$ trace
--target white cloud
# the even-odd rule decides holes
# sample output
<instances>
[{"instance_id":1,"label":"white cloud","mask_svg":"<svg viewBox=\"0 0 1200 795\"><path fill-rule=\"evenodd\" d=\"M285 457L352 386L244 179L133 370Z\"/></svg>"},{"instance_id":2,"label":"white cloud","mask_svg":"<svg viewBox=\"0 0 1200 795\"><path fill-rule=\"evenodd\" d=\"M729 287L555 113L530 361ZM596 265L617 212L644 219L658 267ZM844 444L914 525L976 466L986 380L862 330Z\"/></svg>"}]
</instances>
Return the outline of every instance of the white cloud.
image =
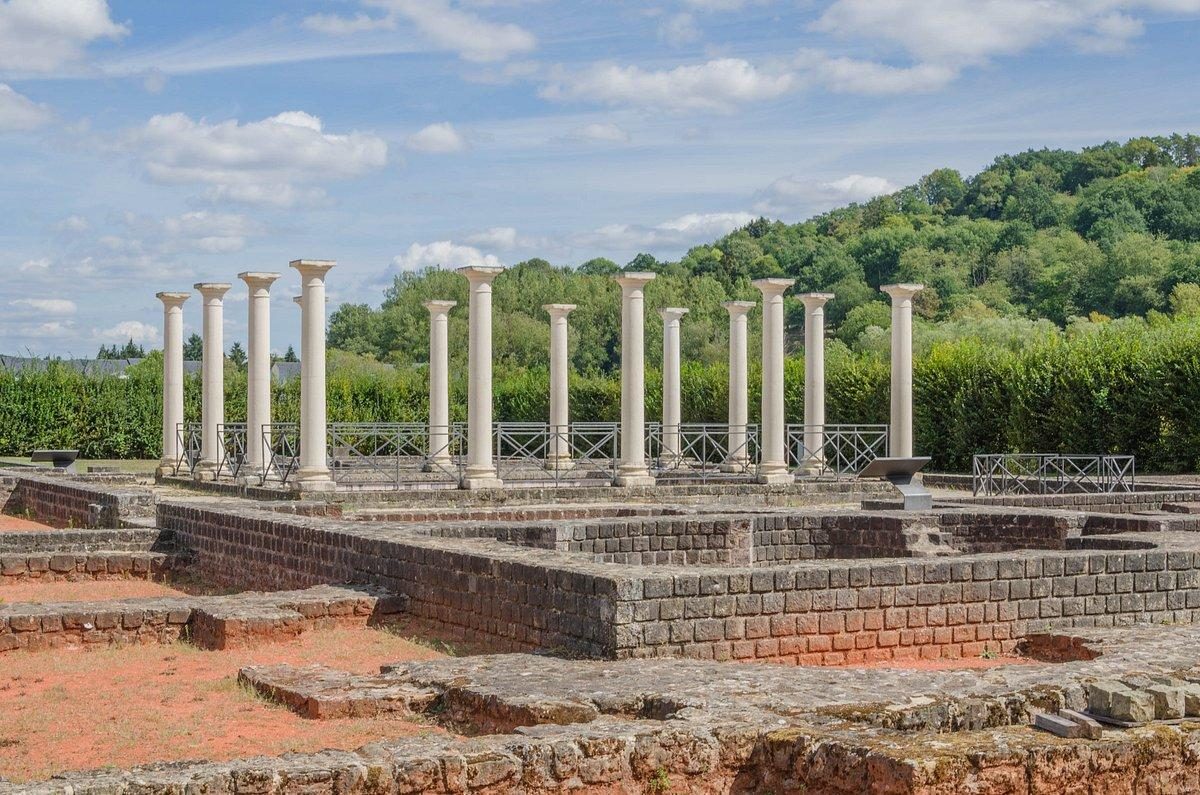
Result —
<instances>
[{"instance_id":1,"label":"white cloud","mask_svg":"<svg viewBox=\"0 0 1200 795\"><path fill-rule=\"evenodd\" d=\"M443 122L428 125L416 133L408 136L405 142L407 147L412 150L429 154L442 154L458 152L466 148L467 144L465 139L453 126L450 122Z\"/></svg>"},{"instance_id":2,"label":"white cloud","mask_svg":"<svg viewBox=\"0 0 1200 795\"><path fill-rule=\"evenodd\" d=\"M56 229L61 232L80 233L88 230L90 225L87 219L81 216L75 215L71 215L56 224Z\"/></svg>"},{"instance_id":3,"label":"white cloud","mask_svg":"<svg viewBox=\"0 0 1200 795\"><path fill-rule=\"evenodd\" d=\"M159 334L158 327L135 320L127 320L119 322L110 328L95 331L96 336L102 339L123 342L130 340L138 344L151 343L157 341Z\"/></svg>"},{"instance_id":4,"label":"white cloud","mask_svg":"<svg viewBox=\"0 0 1200 795\"><path fill-rule=\"evenodd\" d=\"M164 72L157 68L151 68L144 73L142 77L142 83L144 90L151 94L159 94L164 90L167 84L168 78Z\"/></svg>"},{"instance_id":5,"label":"white cloud","mask_svg":"<svg viewBox=\"0 0 1200 795\"><path fill-rule=\"evenodd\" d=\"M616 105L629 105L659 109L729 112L739 105L781 96L796 87L795 76L788 72L770 73L738 58L720 58L700 64L681 66L668 70L648 71L632 65L598 64L580 73L563 75L542 88L540 94L543 98L559 101L581 100Z\"/></svg>"},{"instance_id":6,"label":"white cloud","mask_svg":"<svg viewBox=\"0 0 1200 795\"><path fill-rule=\"evenodd\" d=\"M393 258L393 265L397 270L404 271L418 270L429 267L437 267L448 269L472 265L497 266L501 264L500 260L492 254L484 254L478 249L471 246L461 245L448 240L443 240L425 244L413 243L406 252Z\"/></svg>"},{"instance_id":7,"label":"white cloud","mask_svg":"<svg viewBox=\"0 0 1200 795\"><path fill-rule=\"evenodd\" d=\"M74 314L77 310L77 306L73 301L65 299L49 299L23 298L10 301L8 305L18 307L26 307L46 314L65 315Z\"/></svg>"},{"instance_id":8,"label":"white cloud","mask_svg":"<svg viewBox=\"0 0 1200 795\"><path fill-rule=\"evenodd\" d=\"M609 122L597 122L588 124L573 130L565 137L569 140L602 143L626 143L630 141L631 137L629 133L617 124Z\"/></svg>"},{"instance_id":9,"label":"white cloud","mask_svg":"<svg viewBox=\"0 0 1200 795\"><path fill-rule=\"evenodd\" d=\"M112 21L106 0L9 0L0 3L0 70L15 73L46 73L81 60L88 44L99 39L117 39L128 33L128 27Z\"/></svg>"},{"instance_id":10,"label":"white cloud","mask_svg":"<svg viewBox=\"0 0 1200 795\"><path fill-rule=\"evenodd\" d=\"M471 235L467 237L467 242L475 245L506 250L518 246L518 237L517 230L512 227L494 227Z\"/></svg>"},{"instance_id":11,"label":"white cloud","mask_svg":"<svg viewBox=\"0 0 1200 795\"><path fill-rule=\"evenodd\" d=\"M658 30L659 38L671 46L680 47L698 41L701 37L701 33L693 15L688 13L678 13L666 17L660 24Z\"/></svg>"},{"instance_id":12,"label":"white cloud","mask_svg":"<svg viewBox=\"0 0 1200 795\"><path fill-rule=\"evenodd\" d=\"M260 226L243 215L197 211L163 219L161 226L169 248L192 249L207 253L230 253L242 250L245 246L247 237L263 233Z\"/></svg>"},{"instance_id":13,"label":"white cloud","mask_svg":"<svg viewBox=\"0 0 1200 795\"><path fill-rule=\"evenodd\" d=\"M16 132L33 130L47 123L52 117L52 113L47 106L36 103L14 90L6 84L0 82L0 132Z\"/></svg>"},{"instance_id":14,"label":"white cloud","mask_svg":"<svg viewBox=\"0 0 1200 795\"><path fill-rule=\"evenodd\" d=\"M303 22L304 26L325 34L341 36L373 31L396 29L401 18L408 22L433 46L456 53L465 60L476 62L495 62L536 49L536 36L516 24L491 22L473 13L452 6L448 0L364 0L365 4L382 11L384 15L376 17L361 13L348 17L320 14L308 17Z\"/></svg>"},{"instance_id":15,"label":"white cloud","mask_svg":"<svg viewBox=\"0 0 1200 795\"><path fill-rule=\"evenodd\" d=\"M899 190L900 186L883 177L852 174L833 181L819 181L790 176L778 179L757 194L754 208L757 212L775 217L807 215L850 202L861 202L877 196L892 193Z\"/></svg>"},{"instance_id":16,"label":"white cloud","mask_svg":"<svg viewBox=\"0 0 1200 795\"><path fill-rule=\"evenodd\" d=\"M958 69L947 65L932 63L919 63L905 68L864 60L842 57L834 58L817 51L802 51L796 58L797 65L809 72L811 76L832 91L872 95L881 94L925 92L942 88L957 77Z\"/></svg>"},{"instance_id":17,"label":"white cloud","mask_svg":"<svg viewBox=\"0 0 1200 795\"><path fill-rule=\"evenodd\" d=\"M18 270L23 273L44 273L48 272L51 266L51 261L47 258L41 258L27 260L23 262L18 266Z\"/></svg>"},{"instance_id":18,"label":"white cloud","mask_svg":"<svg viewBox=\"0 0 1200 795\"><path fill-rule=\"evenodd\" d=\"M126 136L125 145L141 159L149 179L165 184L200 184L209 186L209 198L283 206L320 200L324 195L323 183L354 178L387 164L387 144L379 137L365 133L332 134L324 131L321 119L300 111L288 111L260 121L243 123L233 120L213 124L203 119L197 121L181 113L154 116L141 128Z\"/></svg>"},{"instance_id":19,"label":"white cloud","mask_svg":"<svg viewBox=\"0 0 1200 795\"><path fill-rule=\"evenodd\" d=\"M603 247L622 250L653 247L676 246L687 246L710 241L753 221L757 216L744 212L720 212L716 213L692 213L652 226L617 224L604 226L592 232L578 236L576 243L581 247Z\"/></svg>"}]
</instances>

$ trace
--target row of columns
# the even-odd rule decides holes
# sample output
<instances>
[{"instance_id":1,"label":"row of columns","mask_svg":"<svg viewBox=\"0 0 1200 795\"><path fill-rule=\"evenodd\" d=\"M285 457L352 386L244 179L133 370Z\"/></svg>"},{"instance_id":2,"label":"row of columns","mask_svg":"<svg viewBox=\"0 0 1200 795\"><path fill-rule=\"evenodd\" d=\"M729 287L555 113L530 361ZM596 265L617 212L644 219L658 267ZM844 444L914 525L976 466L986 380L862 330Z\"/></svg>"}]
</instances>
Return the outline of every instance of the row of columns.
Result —
<instances>
[{"instance_id":1,"label":"row of columns","mask_svg":"<svg viewBox=\"0 0 1200 795\"><path fill-rule=\"evenodd\" d=\"M302 313L300 459L297 476L302 490L325 490L333 487L327 461L327 423L325 377L325 276L336 263L325 260L299 260L289 263L301 276L302 292L296 299ZM472 266L458 269L469 282L468 455L462 486L472 489L500 487L492 456L492 286L502 267ZM621 448L616 483L625 486L652 486L645 454L644 287L656 274L629 271L615 277L621 288ZM784 293L794 284L791 279L769 278L752 282L763 296L762 371L762 412L759 477L763 483L782 483L792 479L787 463L784 406ZM239 274L249 290L248 321L247 467L255 475L265 467L260 435L271 423L269 316L270 288L279 273L247 272ZM203 298L202 430L200 474L215 474L222 453L219 427L224 421L223 362L223 299L231 284L207 282L193 285ZM891 456L908 458L912 453L912 298L923 286L900 283L880 288L892 298ZM750 464L747 441L748 410L747 317L755 302L731 301L723 304L729 315L729 471L744 471ZM158 292L164 307L164 357L163 472L173 468L180 454L176 429L183 419L182 308L188 292ZM426 301L430 317L429 451L433 464L449 462L448 314L455 301ZM816 292L799 295L805 307L805 447L810 450L820 449L824 422L824 306L833 294ZM568 318L574 304L545 304L551 322L550 405L551 455L558 463L569 459L568 350ZM663 322L663 453L680 454L680 320L689 310L672 306L659 311Z\"/></svg>"},{"instance_id":2,"label":"row of columns","mask_svg":"<svg viewBox=\"0 0 1200 795\"><path fill-rule=\"evenodd\" d=\"M301 276L302 294L295 299L301 309L301 449L297 477L302 488L313 492L334 488L326 457L325 308L325 276L336 262L324 260L297 260L289 263ZM250 476L257 476L266 466L261 442L263 430L271 426L270 287L282 274L266 272L244 272L237 275L248 287L247 402L247 436L245 468ZM202 298L202 391L201 458L196 467L198 477L215 477L223 454L220 427L224 422L224 371L223 300L232 284L220 282L204 282L193 285ZM172 473L181 453L177 429L184 420L183 369L183 306L191 294L186 292L157 292L164 309L163 450L159 474Z\"/></svg>"}]
</instances>

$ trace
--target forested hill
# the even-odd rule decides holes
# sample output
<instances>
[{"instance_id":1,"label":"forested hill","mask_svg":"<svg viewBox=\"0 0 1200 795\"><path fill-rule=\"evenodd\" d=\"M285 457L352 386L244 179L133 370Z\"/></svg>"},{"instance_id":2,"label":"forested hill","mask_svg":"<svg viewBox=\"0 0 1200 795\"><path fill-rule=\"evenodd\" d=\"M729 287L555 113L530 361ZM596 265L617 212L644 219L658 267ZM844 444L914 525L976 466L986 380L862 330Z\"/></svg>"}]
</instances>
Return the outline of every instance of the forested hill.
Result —
<instances>
[{"instance_id":1,"label":"forested hill","mask_svg":"<svg viewBox=\"0 0 1200 795\"><path fill-rule=\"evenodd\" d=\"M1157 316L1161 313L1194 313L1200 304L1200 135L1175 135L1101 144L1081 151L1041 150L1001 156L982 172L966 178L951 168L938 169L896 193L835 210L795 225L761 218L711 244L694 247L677 262L660 262L643 253L625 267L659 272L647 291L648 312L669 304L692 308L683 325L684 358L712 362L723 360L727 318L719 303L732 298L755 298L750 280L773 275L796 278L798 292L821 289L837 294L827 313L835 337L853 348L889 320L879 285L899 281L925 283L916 308L928 331L934 323L961 331L979 325L1002 326L1014 334L1032 327L1064 326L1077 317ZM580 305L571 318L574 366L583 371L609 371L616 363L619 291L610 276L622 266L601 258L572 268L534 259L511 268L495 283L495 355L508 367L544 367L548 333L543 303L568 302ZM465 281L452 272L430 271L398 276L379 309L345 304L332 316L330 345L394 364L422 362L427 356L427 314L420 303L430 298L456 298L461 306L451 317L452 350L465 356ZM799 334L799 304L789 304L789 333ZM647 321L647 351L656 351L658 323Z\"/></svg>"}]
</instances>

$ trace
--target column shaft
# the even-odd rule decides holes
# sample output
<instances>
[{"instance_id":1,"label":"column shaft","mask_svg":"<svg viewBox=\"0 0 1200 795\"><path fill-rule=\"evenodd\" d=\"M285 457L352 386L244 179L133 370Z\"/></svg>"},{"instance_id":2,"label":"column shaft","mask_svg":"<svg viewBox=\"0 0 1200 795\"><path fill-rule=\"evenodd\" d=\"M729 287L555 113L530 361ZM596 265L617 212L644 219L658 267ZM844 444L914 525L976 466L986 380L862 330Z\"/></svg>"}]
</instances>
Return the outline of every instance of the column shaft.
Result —
<instances>
[{"instance_id":1,"label":"column shaft","mask_svg":"<svg viewBox=\"0 0 1200 795\"><path fill-rule=\"evenodd\" d=\"M224 403L223 296L232 285L226 283L198 283L193 287L200 292L203 300L202 330L203 344L202 367L202 396L201 457L196 470L196 476L217 477L223 450L220 428L224 422Z\"/></svg>"},{"instance_id":2,"label":"column shaft","mask_svg":"<svg viewBox=\"0 0 1200 795\"><path fill-rule=\"evenodd\" d=\"M681 453L681 439L680 320L689 311L685 308L665 308L658 313L663 320L662 399L662 456L668 459L678 458Z\"/></svg>"},{"instance_id":3,"label":"column shaft","mask_svg":"<svg viewBox=\"0 0 1200 795\"><path fill-rule=\"evenodd\" d=\"M912 399L912 302L914 295L925 287L918 284L893 284L879 288L892 298L891 372L891 402L889 452L891 457L908 458L913 456Z\"/></svg>"},{"instance_id":4,"label":"column shaft","mask_svg":"<svg viewBox=\"0 0 1200 795\"><path fill-rule=\"evenodd\" d=\"M748 467L751 459L748 440L748 322L747 313L757 305L752 301L732 301L722 304L729 314L728 444L728 456L725 469L731 472L744 472Z\"/></svg>"},{"instance_id":5,"label":"column shaft","mask_svg":"<svg viewBox=\"0 0 1200 795\"><path fill-rule=\"evenodd\" d=\"M794 282L790 279L758 279L753 283L763 294L762 422L759 482L774 484L791 482L793 478L789 471L786 455L786 425L784 399L784 355L785 351L783 294Z\"/></svg>"},{"instance_id":6,"label":"column shaft","mask_svg":"<svg viewBox=\"0 0 1200 795\"><path fill-rule=\"evenodd\" d=\"M300 458L297 476L300 491L327 491L335 488L328 462L325 346L326 318L325 278L328 271L336 265L335 261L317 260L296 260L289 264L299 272L302 282L301 309L301 385Z\"/></svg>"},{"instance_id":7,"label":"column shaft","mask_svg":"<svg viewBox=\"0 0 1200 795\"><path fill-rule=\"evenodd\" d=\"M451 460L449 431L450 427L449 404L448 323L448 313L457 303L453 301L428 301L423 304L430 311L429 398L429 428L428 453L431 464L442 465L448 464Z\"/></svg>"},{"instance_id":8,"label":"column shaft","mask_svg":"<svg viewBox=\"0 0 1200 795\"><path fill-rule=\"evenodd\" d=\"M247 421L245 477L254 478L262 474L268 456L264 454L263 430L272 423L271 389L270 326L270 288L273 282L281 276L277 273L245 272L238 275L248 286L247 377Z\"/></svg>"},{"instance_id":9,"label":"column shaft","mask_svg":"<svg viewBox=\"0 0 1200 795\"><path fill-rule=\"evenodd\" d=\"M801 466L810 474L816 474L823 469L824 453L823 448L825 437L824 427L825 423L824 308L826 302L834 297L831 293L809 293L799 296L805 307L805 347L804 444L806 459Z\"/></svg>"},{"instance_id":10,"label":"column shaft","mask_svg":"<svg viewBox=\"0 0 1200 795\"><path fill-rule=\"evenodd\" d=\"M558 469L566 465L571 460L569 417L569 337L568 316L577 306L570 304L548 304L543 306L550 316L550 388L548 465Z\"/></svg>"},{"instance_id":11,"label":"column shaft","mask_svg":"<svg viewBox=\"0 0 1200 795\"><path fill-rule=\"evenodd\" d=\"M651 486L654 482L646 465L645 434L644 335L644 285L656 276L647 272L628 272L619 274L616 278L622 289L621 387L621 456L616 483L622 486Z\"/></svg>"},{"instance_id":12,"label":"column shaft","mask_svg":"<svg viewBox=\"0 0 1200 795\"><path fill-rule=\"evenodd\" d=\"M174 474L180 453L178 431L184 420L183 334L182 307L191 294L184 292L159 292L156 296L163 303L164 311L163 342L163 402L162 455L157 472L159 476Z\"/></svg>"},{"instance_id":13,"label":"column shaft","mask_svg":"<svg viewBox=\"0 0 1200 795\"><path fill-rule=\"evenodd\" d=\"M492 450L493 434L492 351L492 282L504 269L500 267L471 266L457 269L469 280L469 347L468 422L468 462L461 486L470 489L498 488L502 485L494 466Z\"/></svg>"}]
</instances>

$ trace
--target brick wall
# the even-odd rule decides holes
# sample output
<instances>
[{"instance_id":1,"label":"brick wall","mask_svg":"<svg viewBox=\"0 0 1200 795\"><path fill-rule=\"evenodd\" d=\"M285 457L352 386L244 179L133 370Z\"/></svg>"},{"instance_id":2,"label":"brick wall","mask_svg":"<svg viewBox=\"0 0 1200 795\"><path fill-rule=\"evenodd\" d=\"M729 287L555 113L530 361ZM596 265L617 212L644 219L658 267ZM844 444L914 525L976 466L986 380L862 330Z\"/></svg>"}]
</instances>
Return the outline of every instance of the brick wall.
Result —
<instances>
[{"instance_id":1,"label":"brick wall","mask_svg":"<svg viewBox=\"0 0 1200 795\"><path fill-rule=\"evenodd\" d=\"M111 528L121 527L129 519L152 515L154 500L153 493L146 489L97 482L93 484L81 479L17 473L15 486L4 506L4 513L27 514L32 518L55 527L88 527Z\"/></svg>"}]
</instances>

